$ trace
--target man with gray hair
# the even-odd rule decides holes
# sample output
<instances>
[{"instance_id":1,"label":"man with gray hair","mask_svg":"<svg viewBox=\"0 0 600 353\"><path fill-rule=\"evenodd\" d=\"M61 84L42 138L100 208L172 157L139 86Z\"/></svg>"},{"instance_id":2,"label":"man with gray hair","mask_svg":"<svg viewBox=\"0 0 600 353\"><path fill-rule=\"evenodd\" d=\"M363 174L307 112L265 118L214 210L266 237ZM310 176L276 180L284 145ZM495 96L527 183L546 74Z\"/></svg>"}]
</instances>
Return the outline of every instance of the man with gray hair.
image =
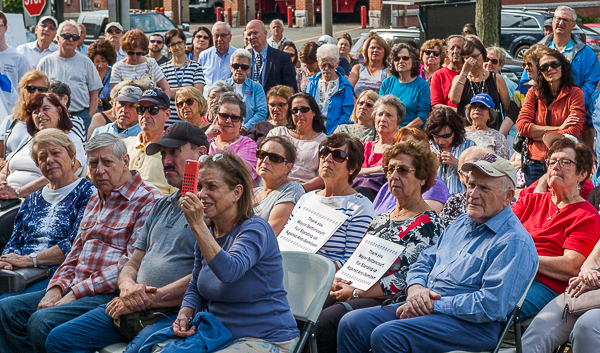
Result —
<instances>
[{"instance_id":1,"label":"man with gray hair","mask_svg":"<svg viewBox=\"0 0 600 353\"><path fill-rule=\"evenodd\" d=\"M85 124L86 133L91 121L91 116L95 114L98 106L98 90L103 87L101 79L92 61L86 56L76 51L78 42L80 38L80 29L77 23L72 20L66 20L59 25L58 32L58 36L59 50L41 59L38 65L37 69L44 72L50 79L54 79L69 84L71 91L71 105L68 110L71 115L75 115L81 117Z\"/></svg>"},{"instance_id":2,"label":"man with gray hair","mask_svg":"<svg viewBox=\"0 0 600 353\"><path fill-rule=\"evenodd\" d=\"M129 160L124 143L119 137L112 134L104 133L95 136L89 141L86 147L88 158L89 175L98 192L90 198L79 226L79 230L70 253L51 279L46 290L8 297L0 301L0 347L7 352L45 352L46 339L52 329L112 300L116 295L118 273L133 254L133 245L142 231L152 208L163 195L153 186L143 181L137 172L131 172L128 167Z\"/></svg>"},{"instance_id":3,"label":"man with gray hair","mask_svg":"<svg viewBox=\"0 0 600 353\"><path fill-rule=\"evenodd\" d=\"M407 294L406 301L383 308L379 306L347 313L341 320L338 331L338 353L367 352L370 348L375 352L444 352L456 350L481 351L490 351L496 346L502 325L525 292L537 269L538 257L533 240L509 206L515 194L516 171L509 161L492 154L486 154L480 160L463 164L462 170L470 173L466 194L468 210L449 225L436 244L422 252L407 274Z\"/></svg>"},{"instance_id":4,"label":"man with gray hair","mask_svg":"<svg viewBox=\"0 0 600 353\"><path fill-rule=\"evenodd\" d=\"M284 25L282 20L278 19L274 19L270 24L270 32L272 36L267 40L268 45L275 49L280 49L281 44L286 41L294 42L289 39L283 36L284 29Z\"/></svg>"},{"instance_id":5,"label":"man with gray hair","mask_svg":"<svg viewBox=\"0 0 600 353\"><path fill-rule=\"evenodd\" d=\"M136 85L133 85L133 81L130 81L124 85L118 84L112 90L119 90L116 97L113 101L113 111L116 117L114 122L98 127L93 131L92 136L105 132L112 133L121 137L126 138L139 135L138 134L142 131L138 123L138 118L136 110L136 105L142 94L142 89Z\"/></svg>"},{"instance_id":6,"label":"man with gray hair","mask_svg":"<svg viewBox=\"0 0 600 353\"><path fill-rule=\"evenodd\" d=\"M212 31L214 46L201 52L198 59L203 71L205 80L204 92L204 96L207 96L208 89L214 82L227 79L231 76L230 63L230 56L237 49L230 45L232 36L231 33L231 27L226 22L218 21L212 26Z\"/></svg>"}]
</instances>

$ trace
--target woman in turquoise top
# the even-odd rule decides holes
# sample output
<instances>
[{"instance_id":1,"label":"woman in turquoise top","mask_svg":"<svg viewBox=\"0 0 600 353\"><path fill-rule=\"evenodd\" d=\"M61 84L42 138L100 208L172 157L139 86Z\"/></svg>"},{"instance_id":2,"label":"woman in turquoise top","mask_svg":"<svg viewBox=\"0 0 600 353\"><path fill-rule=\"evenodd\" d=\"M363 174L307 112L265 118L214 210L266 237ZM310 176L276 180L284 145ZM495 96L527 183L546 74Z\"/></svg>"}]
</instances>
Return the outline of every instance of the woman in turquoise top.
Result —
<instances>
[{"instance_id":1,"label":"woman in turquoise top","mask_svg":"<svg viewBox=\"0 0 600 353\"><path fill-rule=\"evenodd\" d=\"M409 127L422 128L425 123L431 107L430 92L429 86L426 80L418 76L420 68L419 60L419 56L416 50L406 43L400 43L393 46L390 56L390 70L391 76L384 80L380 88L379 95L381 96L391 94L399 98L406 107L406 115L403 123L401 127Z\"/></svg>"}]
</instances>

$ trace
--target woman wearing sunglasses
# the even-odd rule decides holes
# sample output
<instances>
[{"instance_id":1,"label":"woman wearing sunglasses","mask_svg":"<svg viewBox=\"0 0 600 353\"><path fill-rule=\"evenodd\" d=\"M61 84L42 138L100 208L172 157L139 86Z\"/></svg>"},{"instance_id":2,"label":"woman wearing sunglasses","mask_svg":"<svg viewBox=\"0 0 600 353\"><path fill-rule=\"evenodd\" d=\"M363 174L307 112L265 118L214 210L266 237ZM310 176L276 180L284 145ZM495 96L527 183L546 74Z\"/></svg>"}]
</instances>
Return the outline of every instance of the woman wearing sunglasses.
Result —
<instances>
[{"instance_id":1,"label":"woman wearing sunglasses","mask_svg":"<svg viewBox=\"0 0 600 353\"><path fill-rule=\"evenodd\" d=\"M423 78L429 83L431 82L431 78L436 71L441 68L443 63L445 59L445 48L442 41L438 39L430 39L424 43L421 47L419 60L421 64L420 63L420 68L419 77Z\"/></svg>"},{"instance_id":2,"label":"woman wearing sunglasses","mask_svg":"<svg viewBox=\"0 0 600 353\"><path fill-rule=\"evenodd\" d=\"M272 227L276 235L279 235L288 220L295 205L300 198L305 192L300 184L289 179L288 176L296 160L296 148L289 139L283 136L272 136L263 140L256 153L257 161L256 169L258 174L263 180L263 185L254 189L254 195L253 202L256 215L268 221Z\"/></svg>"},{"instance_id":3,"label":"woman wearing sunglasses","mask_svg":"<svg viewBox=\"0 0 600 353\"><path fill-rule=\"evenodd\" d=\"M419 72L419 67L418 52L411 46L405 43L401 43L394 45L390 55L391 61L389 70L392 76L388 77L381 85L379 92L380 96L391 94L399 98L405 107L405 115L400 127L414 127L421 128L425 123L431 107L430 91L428 83L422 78L418 76Z\"/></svg>"},{"instance_id":4,"label":"woman wearing sunglasses","mask_svg":"<svg viewBox=\"0 0 600 353\"><path fill-rule=\"evenodd\" d=\"M344 132L355 138L359 139L362 143L377 140L378 134L375 125L373 113L375 103L379 98L379 94L371 90L367 90L362 92L358 98L355 106L350 118L354 123L350 124L341 124L336 128L335 133Z\"/></svg>"},{"instance_id":5,"label":"woman wearing sunglasses","mask_svg":"<svg viewBox=\"0 0 600 353\"><path fill-rule=\"evenodd\" d=\"M160 66L170 88L170 107L171 115L165 127L170 126L180 120L177 114L175 97L178 91L185 87L193 87L202 92L205 84L204 75L200 64L188 58L185 53L186 37L184 33L181 29L176 28L168 31L165 35L165 44L172 55L172 59Z\"/></svg>"},{"instance_id":6,"label":"woman wearing sunglasses","mask_svg":"<svg viewBox=\"0 0 600 353\"><path fill-rule=\"evenodd\" d=\"M475 146L475 143L465 137L465 132L464 119L457 114L451 107L444 106L433 109L429 116L424 130L428 137L431 149L438 157L438 170L437 174L440 179L444 181L451 195L465 191L465 186L461 183L458 172L458 159L463 151L470 147Z\"/></svg>"},{"instance_id":7,"label":"woman wearing sunglasses","mask_svg":"<svg viewBox=\"0 0 600 353\"><path fill-rule=\"evenodd\" d=\"M233 86L235 92L241 96L246 106L246 113L243 125L241 131L242 135L246 135L256 122L263 121L266 119L268 113L265 94L264 90L261 84L247 77L251 67L252 61L252 55L247 49L238 49L231 54L230 62L231 72L231 77L225 81Z\"/></svg>"},{"instance_id":8,"label":"woman wearing sunglasses","mask_svg":"<svg viewBox=\"0 0 600 353\"><path fill-rule=\"evenodd\" d=\"M331 237L316 253L327 258L333 262L337 269L341 268L350 257L360 242L375 214L372 203L364 196L353 189L351 183L359 172L364 158L362 144L357 140L344 133L329 135L319 146L319 176L324 180L324 189L308 192L299 199L289 219L294 217L295 211L312 202L320 202L344 213L347 217L346 221L337 229Z\"/></svg>"},{"instance_id":9,"label":"woman wearing sunglasses","mask_svg":"<svg viewBox=\"0 0 600 353\"><path fill-rule=\"evenodd\" d=\"M116 62L112 69L110 83L111 89L117 84L125 80L132 80L146 89L157 88L161 89L170 97L170 88L166 78L155 59L146 57L145 54L148 51L149 41L148 37L140 29L131 29L124 34L120 41L121 48L126 52L127 57L120 61Z\"/></svg>"},{"instance_id":10,"label":"woman wearing sunglasses","mask_svg":"<svg viewBox=\"0 0 600 353\"><path fill-rule=\"evenodd\" d=\"M289 107L288 100L294 93L290 87L282 85L277 85L270 89L266 96L267 100L267 107L269 112L269 116L268 120L260 121L255 124L249 132L247 136L253 139L259 146L270 131L277 126L284 126L287 124L289 112Z\"/></svg>"},{"instance_id":11,"label":"woman wearing sunglasses","mask_svg":"<svg viewBox=\"0 0 600 353\"><path fill-rule=\"evenodd\" d=\"M487 55L484 65L484 69L488 70L490 73L494 73L501 76L506 84L508 91L510 97L512 98L514 92L518 85L501 73L501 71L506 61L506 53L503 48L496 46L492 46L487 48L486 47Z\"/></svg>"},{"instance_id":12,"label":"woman wearing sunglasses","mask_svg":"<svg viewBox=\"0 0 600 353\"><path fill-rule=\"evenodd\" d=\"M297 149L297 158L293 168L288 176L291 180L301 183L307 192L318 189L323 188L323 181L318 173L319 162L318 155L319 144L327 137L324 133L325 129L318 105L313 97L306 93L297 93L290 97L289 101L290 111L286 126L279 126L272 129L266 136L285 136L289 138Z\"/></svg>"},{"instance_id":13,"label":"woman wearing sunglasses","mask_svg":"<svg viewBox=\"0 0 600 353\"><path fill-rule=\"evenodd\" d=\"M186 86L178 90L175 96L175 104L177 109L177 113L180 120L184 120L201 128L206 133L214 132L209 136L208 134L206 139L210 140L217 135L215 129L210 129L212 125L204 121L202 117L206 115L208 108L207 102L204 98L201 91L192 86Z\"/></svg>"},{"instance_id":14,"label":"woman wearing sunglasses","mask_svg":"<svg viewBox=\"0 0 600 353\"><path fill-rule=\"evenodd\" d=\"M517 131L521 135L529 138L527 159L522 167L527 187L540 178L547 170L544 162L548 149L542 140L544 134L551 131L556 131L562 134L568 134L577 138L581 136L586 113L584 94L581 88L575 86L571 71L571 66L567 59L558 51L551 49L547 49L539 62L536 86L528 91L522 108L516 123Z\"/></svg>"},{"instance_id":15,"label":"woman wearing sunglasses","mask_svg":"<svg viewBox=\"0 0 600 353\"><path fill-rule=\"evenodd\" d=\"M435 178L437 166L436 156L429 149L426 143L413 140L398 143L384 152L383 162L389 187L396 201L394 209L377 216L370 225L366 233L401 245L405 247L389 270L370 288L366 291L359 290L346 281L339 279L334 280L324 309L321 313L317 322L317 346L320 353L335 352L337 348L337 328L342 317L349 311L345 305L350 306L353 310L382 305L386 299L406 293L406 276L409 268L417 259L422 250L436 244L444 229L440 218L422 198L422 194L431 188L436 182Z\"/></svg>"},{"instance_id":16,"label":"woman wearing sunglasses","mask_svg":"<svg viewBox=\"0 0 600 353\"><path fill-rule=\"evenodd\" d=\"M22 142L30 137L26 127L27 115L26 106L32 96L36 93L45 93L49 91L50 85L49 79L43 71L33 70L26 73L21 79L18 86L19 97L14 106L10 115L5 118L0 126L0 154L0 168L4 167L6 158L20 146Z\"/></svg>"},{"instance_id":17,"label":"woman wearing sunglasses","mask_svg":"<svg viewBox=\"0 0 600 353\"><path fill-rule=\"evenodd\" d=\"M513 100L520 108L522 107L527 93L535 84L538 74L538 69L539 61L547 48L546 46L539 44L533 44L523 55L523 68L528 78L528 80L520 82L513 94Z\"/></svg>"},{"instance_id":18,"label":"woman wearing sunglasses","mask_svg":"<svg viewBox=\"0 0 600 353\"><path fill-rule=\"evenodd\" d=\"M203 51L213 46L213 37L210 29L206 27L198 27L193 34L192 46L190 51L188 52L187 57L191 60L197 62L199 58L199 54Z\"/></svg>"}]
</instances>

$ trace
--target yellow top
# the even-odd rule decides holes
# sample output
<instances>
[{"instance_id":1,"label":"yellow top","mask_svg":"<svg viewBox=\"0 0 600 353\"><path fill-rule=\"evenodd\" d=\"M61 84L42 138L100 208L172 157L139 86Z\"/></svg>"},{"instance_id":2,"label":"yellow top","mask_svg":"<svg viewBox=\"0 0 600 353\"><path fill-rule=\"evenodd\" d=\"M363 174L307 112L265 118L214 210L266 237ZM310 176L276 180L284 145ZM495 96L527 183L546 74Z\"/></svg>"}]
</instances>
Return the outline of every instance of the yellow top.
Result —
<instances>
[{"instance_id":1,"label":"yellow top","mask_svg":"<svg viewBox=\"0 0 600 353\"><path fill-rule=\"evenodd\" d=\"M143 180L152 184L158 188L164 195L168 195L178 190L170 185L169 185L164 175L160 152L153 155L146 155L146 146L140 141L141 133L137 136L134 136L123 139L130 159L129 165L129 169L138 171Z\"/></svg>"}]
</instances>

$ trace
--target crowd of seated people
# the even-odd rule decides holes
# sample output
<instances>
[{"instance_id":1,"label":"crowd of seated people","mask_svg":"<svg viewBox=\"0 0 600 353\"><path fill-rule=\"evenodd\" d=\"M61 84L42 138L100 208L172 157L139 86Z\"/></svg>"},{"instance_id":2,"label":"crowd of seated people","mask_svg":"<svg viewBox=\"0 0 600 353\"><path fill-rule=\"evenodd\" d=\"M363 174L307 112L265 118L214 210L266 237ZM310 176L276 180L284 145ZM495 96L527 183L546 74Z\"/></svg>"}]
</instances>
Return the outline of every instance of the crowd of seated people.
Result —
<instances>
[{"instance_id":1,"label":"crowd of seated people","mask_svg":"<svg viewBox=\"0 0 600 353\"><path fill-rule=\"evenodd\" d=\"M293 352L303 328L294 318L284 283L284 251L293 233L295 250L315 253L337 271L314 330L318 352L411 352L488 351L496 346L504 324L522 297L521 319L531 320L522 341L524 352L553 352L569 340L574 353L596 352L600 342L599 299L588 309L574 313L567 306L581 298L600 297L600 184L594 179L600 147L593 151L594 126L600 131L600 93L593 93L600 80L600 62L588 46L572 33L577 16L573 9L559 5L552 19L552 32L523 54L523 78L517 83L500 74L507 57L502 48L484 46L472 24L465 25L465 33L426 41L420 48L411 42L390 45L382 36L369 32L357 56L350 55L353 38L347 34L298 46L283 35L282 23L253 20L246 25L244 49L231 46L232 29L225 21L197 29L189 49L182 29L147 36L136 27L127 31L117 22L107 24L105 38L90 45L86 56L73 48L83 32L72 19L59 24L52 16L42 17L36 27L37 41L16 51L0 35L0 82L10 83L12 95L0 94L7 115L0 118L0 278L42 268L46 276L18 291L0 286L0 352L95 352L112 344L125 343L127 353L187 350L217 331L222 333L212 352ZM387 263L372 262L381 272L366 286L344 274L377 241L399 250ZM28 68L6 72L3 68L8 61L29 63ZM0 29L11 25L0 11ZM168 57L160 53L166 44Z\"/></svg>"}]
</instances>

